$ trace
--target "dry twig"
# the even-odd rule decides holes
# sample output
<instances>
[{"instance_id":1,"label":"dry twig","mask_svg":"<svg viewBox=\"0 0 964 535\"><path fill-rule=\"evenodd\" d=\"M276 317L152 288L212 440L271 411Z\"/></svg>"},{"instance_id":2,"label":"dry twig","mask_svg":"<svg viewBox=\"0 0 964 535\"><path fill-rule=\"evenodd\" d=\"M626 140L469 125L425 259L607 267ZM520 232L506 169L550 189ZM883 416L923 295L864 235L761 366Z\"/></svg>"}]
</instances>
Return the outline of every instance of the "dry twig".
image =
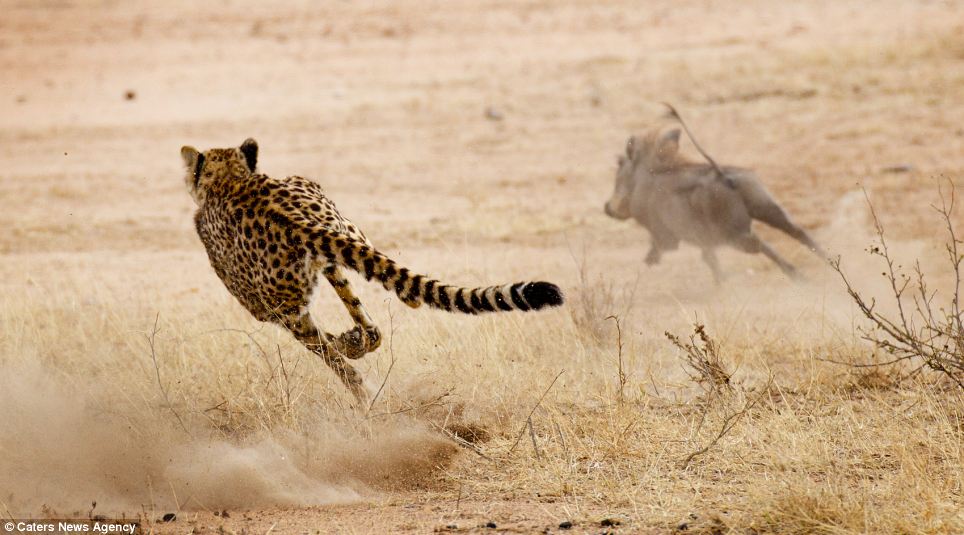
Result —
<instances>
[{"instance_id":1,"label":"dry twig","mask_svg":"<svg viewBox=\"0 0 964 535\"><path fill-rule=\"evenodd\" d=\"M157 313L155 319L151 332L147 337L150 349L150 355L154 366L156 379L157 383L167 407L176 418L180 426L188 435L193 437L177 411L175 410L161 379L159 370L159 366L156 354L155 341L156 336L159 332L158 324L159 318L159 313Z\"/></svg>"},{"instance_id":2,"label":"dry twig","mask_svg":"<svg viewBox=\"0 0 964 535\"><path fill-rule=\"evenodd\" d=\"M682 351L682 357L688 368L686 373L709 394L720 394L724 391L733 390L730 383L731 374L724 369L717 345L707 332L704 325L697 323L694 327L694 332L689 338L689 342L684 342L677 336L668 332L664 333L671 342Z\"/></svg>"},{"instance_id":3,"label":"dry twig","mask_svg":"<svg viewBox=\"0 0 964 535\"><path fill-rule=\"evenodd\" d=\"M612 315L605 318L614 320L616 326L617 342L617 376L619 384L619 400L621 404L624 400L624 391L627 380L627 375L625 372L623 358L623 344L621 330L620 320L618 316Z\"/></svg>"},{"instance_id":4,"label":"dry twig","mask_svg":"<svg viewBox=\"0 0 964 535\"><path fill-rule=\"evenodd\" d=\"M389 342L390 365L382 382L369 404L368 411L371 411L387 383L390 377L396 361L394 350L393 342L395 330L394 323L394 316L391 310L391 303L389 300L388 307L390 325Z\"/></svg>"},{"instance_id":5,"label":"dry twig","mask_svg":"<svg viewBox=\"0 0 964 535\"><path fill-rule=\"evenodd\" d=\"M537 459L541 459L541 453L537 443L536 437L532 423L531 416L527 420L527 424L531 441L534 449L535 454Z\"/></svg>"},{"instance_id":6,"label":"dry twig","mask_svg":"<svg viewBox=\"0 0 964 535\"><path fill-rule=\"evenodd\" d=\"M706 445L691 453L681 462L681 469L685 470L695 458L706 453L711 449L725 436L733 429L740 420L752 410L765 395L769 392L773 382L772 376L770 377L765 387L761 390L759 394L751 399L746 400L742 407L736 411L728 412L724 417L717 433ZM704 414L701 420L699 426L703 425Z\"/></svg>"},{"instance_id":7,"label":"dry twig","mask_svg":"<svg viewBox=\"0 0 964 535\"><path fill-rule=\"evenodd\" d=\"M553 379L538 400L528 415L526 420L530 421L532 416L557 380L564 372L562 369ZM516 439L508 451L508 453L512 453L517 446L525 432L526 428L526 424L523 424L522 428L519 433Z\"/></svg>"},{"instance_id":8,"label":"dry twig","mask_svg":"<svg viewBox=\"0 0 964 535\"><path fill-rule=\"evenodd\" d=\"M880 257L885 265L883 275L887 280L897 309L896 318L879 312L875 298L865 298L854 286L842 268L839 256L830 263L840 276L851 298L862 314L871 324L871 329L861 329L863 338L894 357L884 362L850 365L858 367L886 366L919 359L926 367L938 372L964 390L964 325L960 302L964 242L958 236L952 218L956 205L955 186L950 180L950 193L946 195L943 188L939 188L941 205L932 207L939 213L947 233L945 248L954 279L949 300L943 305L935 302L939 292L930 288L918 261L914 264L912 275L906 274L896 262L885 237L884 228L865 190L864 193L873 219L876 241L869 249L870 254Z\"/></svg>"}]
</instances>

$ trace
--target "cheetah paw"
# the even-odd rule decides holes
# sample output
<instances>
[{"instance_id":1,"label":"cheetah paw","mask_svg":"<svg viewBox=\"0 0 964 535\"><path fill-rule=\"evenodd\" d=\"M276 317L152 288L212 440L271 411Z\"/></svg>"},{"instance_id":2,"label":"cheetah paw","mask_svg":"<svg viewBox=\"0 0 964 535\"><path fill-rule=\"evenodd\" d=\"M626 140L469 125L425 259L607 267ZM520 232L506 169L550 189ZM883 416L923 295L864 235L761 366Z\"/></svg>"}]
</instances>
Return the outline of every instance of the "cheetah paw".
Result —
<instances>
[{"instance_id":1,"label":"cheetah paw","mask_svg":"<svg viewBox=\"0 0 964 535\"><path fill-rule=\"evenodd\" d=\"M370 326L365 329L365 333L367 338L367 350L370 352L374 351L380 346L382 339L380 331L376 326Z\"/></svg>"},{"instance_id":2,"label":"cheetah paw","mask_svg":"<svg viewBox=\"0 0 964 535\"><path fill-rule=\"evenodd\" d=\"M337 339L337 344L345 357L349 359L357 359L362 357L366 354L378 348L381 342L381 335L377 327L371 327L363 330L361 327L357 326L339 335Z\"/></svg>"}]
</instances>

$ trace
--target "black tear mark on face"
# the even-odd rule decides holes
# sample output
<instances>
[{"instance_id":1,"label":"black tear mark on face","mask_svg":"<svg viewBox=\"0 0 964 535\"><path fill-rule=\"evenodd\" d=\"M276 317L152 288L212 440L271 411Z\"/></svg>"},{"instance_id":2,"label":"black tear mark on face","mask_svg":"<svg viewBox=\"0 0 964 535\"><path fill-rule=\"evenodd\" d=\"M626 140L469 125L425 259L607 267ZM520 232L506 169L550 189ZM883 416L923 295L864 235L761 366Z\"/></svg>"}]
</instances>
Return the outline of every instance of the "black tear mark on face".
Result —
<instances>
[{"instance_id":1,"label":"black tear mark on face","mask_svg":"<svg viewBox=\"0 0 964 535\"><path fill-rule=\"evenodd\" d=\"M204 153L199 153L197 157L194 172L194 187L196 188L198 185L205 159Z\"/></svg>"}]
</instances>

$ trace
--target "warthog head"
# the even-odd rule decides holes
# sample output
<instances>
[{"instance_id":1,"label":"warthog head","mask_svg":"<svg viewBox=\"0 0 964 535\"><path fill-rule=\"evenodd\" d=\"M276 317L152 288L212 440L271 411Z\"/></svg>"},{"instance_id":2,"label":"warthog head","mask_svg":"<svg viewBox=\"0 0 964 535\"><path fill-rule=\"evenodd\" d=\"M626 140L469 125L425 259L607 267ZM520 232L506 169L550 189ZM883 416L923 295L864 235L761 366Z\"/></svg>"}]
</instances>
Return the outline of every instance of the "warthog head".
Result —
<instances>
[{"instance_id":1,"label":"warthog head","mask_svg":"<svg viewBox=\"0 0 964 535\"><path fill-rule=\"evenodd\" d=\"M673 129L661 134L657 129L643 136L631 136L627 141L625 154L619 156L614 190L612 195L605 205L605 213L613 218L623 220L632 216L631 201L634 192L639 187L645 187L645 182L657 171L671 167L675 164L679 147L680 129Z\"/></svg>"}]
</instances>

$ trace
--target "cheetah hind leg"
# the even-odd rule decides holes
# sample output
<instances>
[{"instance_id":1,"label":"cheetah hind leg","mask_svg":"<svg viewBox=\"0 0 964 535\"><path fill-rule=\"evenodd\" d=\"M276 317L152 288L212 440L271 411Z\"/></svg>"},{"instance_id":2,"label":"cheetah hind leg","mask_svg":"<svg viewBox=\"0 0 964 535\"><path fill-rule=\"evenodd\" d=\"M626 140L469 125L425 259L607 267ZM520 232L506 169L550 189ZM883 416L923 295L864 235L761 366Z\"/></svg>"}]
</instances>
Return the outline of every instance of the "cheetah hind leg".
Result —
<instances>
[{"instance_id":1,"label":"cheetah hind leg","mask_svg":"<svg viewBox=\"0 0 964 535\"><path fill-rule=\"evenodd\" d=\"M336 292L355 324L354 328L339 335L337 339L345 357L352 359L357 359L377 349L381 342L381 333L357 297L352 291L349 282L345 277L338 266L329 263L323 270L324 275Z\"/></svg>"},{"instance_id":2,"label":"cheetah hind leg","mask_svg":"<svg viewBox=\"0 0 964 535\"><path fill-rule=\"evenodd\" d=\"M345 360L344 351L338 338L326 332L320 331L309 314L298 315L283 318L283 325L308 349L323 359L328 366L332 369L357 400L362 407L367 406L369 395L365 387L361 376L354 367Z\"/></svg>"}]
</instances>

